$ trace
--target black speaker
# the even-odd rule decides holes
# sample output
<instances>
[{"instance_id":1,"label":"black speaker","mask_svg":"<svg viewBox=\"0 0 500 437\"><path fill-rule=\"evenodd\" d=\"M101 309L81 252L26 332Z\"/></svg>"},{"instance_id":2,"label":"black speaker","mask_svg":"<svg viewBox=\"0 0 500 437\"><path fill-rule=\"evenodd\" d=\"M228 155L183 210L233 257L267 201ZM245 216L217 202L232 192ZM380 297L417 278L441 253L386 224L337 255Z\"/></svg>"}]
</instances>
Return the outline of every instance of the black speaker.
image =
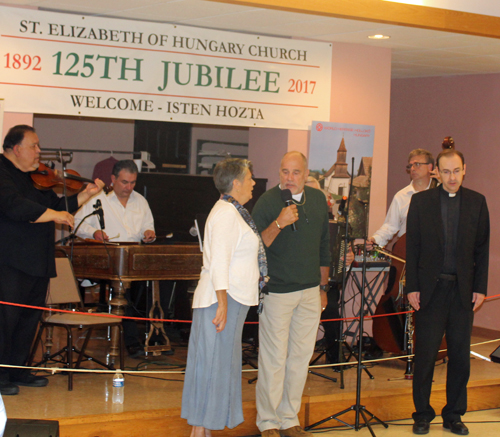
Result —
<instances>
[{"instance_id":1,"label":"black speaker","mask_svg":"<svg viewBox=\"0 0 500 437\"><path fill-rule=\"evenodd\" d=\"M6 425L3 437L59 437L59 422L54 420L41 420L19 419L8 419Z\"/></svg>"},{"instance_id":2,"label":"black speaker","mask_svg":"<svg viewBox=\"0 0 500 437\"><path fill-rule=\"evenodd\" d=\"M490 355L491 362L492 361L498 363L500 363L500 346L494 350Z\"/></svg>"}]
</instances>

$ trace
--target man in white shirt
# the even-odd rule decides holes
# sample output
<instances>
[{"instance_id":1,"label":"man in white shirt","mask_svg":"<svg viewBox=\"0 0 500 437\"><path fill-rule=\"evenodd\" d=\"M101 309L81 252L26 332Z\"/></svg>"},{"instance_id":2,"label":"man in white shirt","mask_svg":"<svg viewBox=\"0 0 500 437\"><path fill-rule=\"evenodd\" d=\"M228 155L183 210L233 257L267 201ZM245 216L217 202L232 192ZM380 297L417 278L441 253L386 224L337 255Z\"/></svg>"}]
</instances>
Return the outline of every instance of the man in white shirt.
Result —
<instances>
[{"instance_id":1,"label":"man in white shirt","mask_svg":"<svg viewBox=\"0 0 500 437\"><path fill-rule=\"evenodd\" d=\"M374 235L367 240L367 249L371 250L374 243L382 247L392 240L395 235L399 237L406 233L406 221L411 198L414 193L426 190L430 188L433 181L434 158L430 152L424 149L415 149L410 152L406 169L411 178L411 183L396 194L390 206L384 223L380 229L374 233Z\"/></svg>"},{"instance_id":2,"label":"man in white shirt","mask_svg":"<svg viewBox=\"0 0 500 437\"><path fill-rule=\"evenodd\" d=\"M111 176L113 191L108 194L102 193L92 198L78 210L75 216L75 227L80 226L77 231L77 235L82 238L91 238L102 241L131 242L143 242L148 243L155 240L154 221L149 205L145 198L134 190L137 178L138 168L132 160L122 160L115 163ZM97 200L101 201L104 217L105 230L101 230L97 214L87 218L80 224L85 217L93 212Z\"/></svg>"},{"instance_id":3,"label":"man in white shirt","mask_svg":"<svg viewBox=\"0 0 500 437\"><path fill-rule=\"evenodd\" d=\"M101 241L124 242L140 242L151 243L156 239L153 217L147 200L134 190L139 170L133 160L123 160L115 163L111 177L113 189L109 194L102 193L90 199L79 209L75 216L75 226L77 230L77 235L82 238L89 238ZM141 343L136 321L130 320L123 320L124 335L125 345L130 356L137 357L144 354L144 349ZM137 307L137 301L130 305L133 296L140 296L138 290L144 283L134 282L131 290L126 290L126 297L129 302L125 315L134 317L138 315L131 307ZM104 229L102 229L97 215L88 215L93 213L96 200L100 200L104 214Z\"/></svg>"}]
</instances>

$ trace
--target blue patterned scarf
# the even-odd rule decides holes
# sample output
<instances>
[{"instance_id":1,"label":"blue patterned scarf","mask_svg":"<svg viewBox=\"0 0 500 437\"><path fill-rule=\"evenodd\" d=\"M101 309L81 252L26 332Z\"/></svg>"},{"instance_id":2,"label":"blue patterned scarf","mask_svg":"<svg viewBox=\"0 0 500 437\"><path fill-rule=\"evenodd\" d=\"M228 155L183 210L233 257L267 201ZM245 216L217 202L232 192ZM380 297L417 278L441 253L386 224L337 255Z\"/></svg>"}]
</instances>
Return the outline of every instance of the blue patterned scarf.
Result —
<instances>
[{"instance_id":1,"label":"blue patterned scarf","mask_svg":"<svg viewBox=\"0 0 500 437\"><path fill-rule=\"evenodd\" d=\"M259 232L257 228L253 219L247 209L242 206L238 201L228 194L224 194L221 199L234 205L242 217L254 232L257 236L259 241L258 262L260 275L259 284L261 295L261 303L263 298L261 293L267 294L267 289L266 285L269 279L268 274L267 259L263 243ZM259 304L259 308L263 305Z\"/></svg>"}]
</instances>

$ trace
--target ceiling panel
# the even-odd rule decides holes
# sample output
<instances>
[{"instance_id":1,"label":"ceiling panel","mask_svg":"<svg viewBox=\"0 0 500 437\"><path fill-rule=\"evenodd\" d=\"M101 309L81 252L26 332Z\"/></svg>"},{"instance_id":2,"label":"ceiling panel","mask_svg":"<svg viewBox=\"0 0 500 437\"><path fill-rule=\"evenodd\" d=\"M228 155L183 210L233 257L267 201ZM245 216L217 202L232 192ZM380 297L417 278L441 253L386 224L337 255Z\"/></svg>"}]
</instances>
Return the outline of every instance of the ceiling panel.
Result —
<instances>
[{"instance_id":1,"label":"ceiling panel","mask_svg":"<svg viewBox=\"0 0 500 437\"><path fill-rule=\"evenodd\" d=\"M252 13L252 8L244 13L241 6L229 4L221 3L215 9L213 2L205 2L197 0L175 0L159 2L157 1L151 1L147 4L133 0L129 0L129 3L135 3L135 7L125 8L116 11L117 15L128 18L165 21L177 23L186 23L202 19L218 21L223 20L232 23L233 19L245 14ZM159 17L169 17L168 20L159 19Z\"/></svg>"}]
</instances>

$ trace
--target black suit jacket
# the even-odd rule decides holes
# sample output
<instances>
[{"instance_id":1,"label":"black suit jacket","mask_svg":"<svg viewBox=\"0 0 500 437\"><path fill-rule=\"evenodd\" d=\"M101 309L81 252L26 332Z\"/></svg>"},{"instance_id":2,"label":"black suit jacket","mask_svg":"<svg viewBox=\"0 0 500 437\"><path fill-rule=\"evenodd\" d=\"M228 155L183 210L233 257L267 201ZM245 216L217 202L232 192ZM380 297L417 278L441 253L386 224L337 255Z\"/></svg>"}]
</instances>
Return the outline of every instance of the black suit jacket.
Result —
<instances>
[{"instance_id":1,"label":"black suit jacket","mask_svg":"<svg viewBox=\"0 0 500 437\"><path fill-rule=\"evenodd\" d=\"M64 198L60 198L51 190L39 190L34 187L29 173L20 171L4 155L0 155L0 265L7 265L35 277L56 277L55 263L54 259L55 227L54 222L34 223L48 208L58 211L66 210ZM71 213L78 208L77 194L68 198L68 205Z\"/></svg>"},{"instance_id":2,"label":"black suit jacket","mask_svg":"<svg viewBox=\"0 0 500 437\"><path fill-rule=\"evenodd\" d=\"M443 188L440 187L417 193L412 196L407 219L406 280L406 293L420 291L420 305L423 309L430 300L443 267L444 257L444 229L441 212L440 192ZM471 309L472 292L487 294L489 254L489 237L490 231L488 210L485 197L477 192L461 187L461 199L457 246L457 278L461 302L467 308Z\"/></svg>"}]
</instances>

